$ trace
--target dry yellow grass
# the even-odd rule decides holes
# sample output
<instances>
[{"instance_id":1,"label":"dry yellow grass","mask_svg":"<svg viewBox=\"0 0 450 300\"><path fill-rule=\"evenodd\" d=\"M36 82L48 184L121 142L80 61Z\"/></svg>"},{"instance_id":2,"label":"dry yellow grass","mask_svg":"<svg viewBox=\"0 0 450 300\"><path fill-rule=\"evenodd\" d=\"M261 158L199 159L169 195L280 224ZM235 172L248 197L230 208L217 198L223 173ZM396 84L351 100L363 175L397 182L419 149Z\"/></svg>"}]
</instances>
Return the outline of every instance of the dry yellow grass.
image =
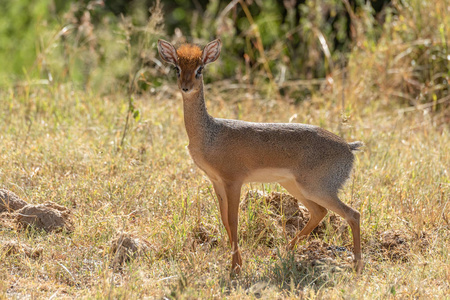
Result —
<instances>
[{"instance_id":1,"label":"dry yellow grass","mask_svg":"<svg viewBox=\"0 0 450 300\"><path fill-rule=\"evenodd\" d=\"M11 190L29 203L37 204L52 201L71 209L73 220L73 232L44 232L19 229L2 214L0 221L0 245L13 243L26 249L42 249L42 255L34 257L0 246L0 297L31 298L163 298L297 298L301 296L308 298L445 298L450 294L450 263L449 258L450 136L444 113L416 110L401 112L394 104L387 109L360 102L352 85L346 86L346 107L342 116L339 83L332 90L328 89L297 105L265 99L255 91L227 90L227 84L218 82L206 88L207 105L212 116L256 121L312 123L341 134L348 140L360 140L366 143L365 151L358 154L354 173L342 193L342 199L361 211L363 250L366 267L359 279L348 267L346 256L337 255L330 261L324 248L351 247L348 227L331 226L331 216L326 217L325 232L301 242L295 253L284 251L287 238L283 233L282 217L269 218L274 212L262 198L254 197L247 202L240 219L241 244L245 263L241 277L230 279L228 267L230 250L210 183L190 158L185 147L188 142L184 129L181 98L173 83L165 84L154 92L134 100L141 113L141 120L131 122L123 147L118 151L128 106L125 99L115 95L103 96L71 90L69 86L12 88L1 92L0 123L0 188ZM113 268L112 242L119 232L128 232L148 245L145 255L138 255L119 268ZM278 185L246 185L245 190L283 191Z\"/></svg>"}]
</instances>

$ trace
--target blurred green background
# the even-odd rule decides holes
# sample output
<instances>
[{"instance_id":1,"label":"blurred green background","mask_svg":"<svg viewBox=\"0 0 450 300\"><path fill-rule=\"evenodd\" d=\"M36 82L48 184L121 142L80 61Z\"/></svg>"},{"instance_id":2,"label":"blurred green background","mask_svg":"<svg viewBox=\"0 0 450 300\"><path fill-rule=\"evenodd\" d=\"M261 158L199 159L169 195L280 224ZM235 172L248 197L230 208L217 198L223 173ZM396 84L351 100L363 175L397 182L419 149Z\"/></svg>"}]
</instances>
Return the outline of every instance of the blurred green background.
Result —
<instances>
[{"instance_id":1,"label":"blurred green background","mask_svg":"<svg viewBox=\"0 0 450 300\"><path fill-rule=\"evenodd\" d=\"M122 1L0 0L2 11L0 18L0 83L2 88L26 84L50 85L68 84L75 89L87 89L101 94L125 90L133 94L161 86L166 78L167 70L159 59L156 49L157 38L163 38L177 44L188 41L203 44L219 36L224 44L220 62L208 71L207 82L221 79L249 85L268 86L261 91L297 99L323 87L323 82L332 83L338 77L366 80L373 89L388 91L392 98L411 105L433 101L440 105L449 101L440 101L448 95L450 78L449 27L449 0L427 1L422 0L396 1L331 0L317 1L295 0L276 1L272 0L213 1L197 0L152 1L148 0Z\"/></svg>"}]
</instances>

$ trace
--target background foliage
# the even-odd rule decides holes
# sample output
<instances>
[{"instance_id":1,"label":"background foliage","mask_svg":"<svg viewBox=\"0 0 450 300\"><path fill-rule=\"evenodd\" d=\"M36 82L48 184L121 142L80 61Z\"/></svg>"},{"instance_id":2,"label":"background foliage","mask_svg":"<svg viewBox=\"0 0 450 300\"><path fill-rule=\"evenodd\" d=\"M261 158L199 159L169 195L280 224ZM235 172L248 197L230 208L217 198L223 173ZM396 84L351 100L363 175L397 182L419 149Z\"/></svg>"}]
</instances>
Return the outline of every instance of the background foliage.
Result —
<instances>
[{"instance_id":1,"label":"background foliage","mask_svg":"<svg viewBox=\"0 0 450 300\"><path fill-rule=\"evenodd\" d=\"M390 98L378 100L399 102L411 105L434 102L434 109L444 102L449 90L450 54L448 48L450 18L446 1L366 1L358 0L294 1L187 1L183 0L158 2L141 0L129 1L59 1L43 0L33 1L20 0L4 2L4 12L0 17L0 59L2 66L0 77L4 83L31 80L53 84L71 83L77 88L91 88L102 93L116 92L126 86L138 92L161 84L161 66L155 45L157 39L163 37L179 44L186 41L202 44L218 36L224 41L224 54L218 67L213 67L208 80L229 79L235 82L266 87L262 92L286 97L299 101L320 87L321 80L326 78L331 85L335 76L349 76L350 80L367 80L374 84L371 88L386 91ZM375 67L379 72L364 72L364 68L353 68L358 74L347 74L346 67L353 65ZM310 80L295 85L295 92L290 88L295 80Z\"/></svg>"}]
</instances>

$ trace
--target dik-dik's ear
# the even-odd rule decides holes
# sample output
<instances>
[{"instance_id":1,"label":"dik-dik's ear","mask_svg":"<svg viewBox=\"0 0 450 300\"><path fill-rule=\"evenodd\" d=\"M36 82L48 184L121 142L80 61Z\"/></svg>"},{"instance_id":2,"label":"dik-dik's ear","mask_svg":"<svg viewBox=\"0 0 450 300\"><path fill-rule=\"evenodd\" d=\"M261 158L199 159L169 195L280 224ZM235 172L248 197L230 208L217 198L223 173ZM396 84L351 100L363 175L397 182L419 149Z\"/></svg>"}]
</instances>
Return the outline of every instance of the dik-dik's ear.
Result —
<instances>
[{"instance_id":1,"label":"dik-dik's ear","mask_svg":"<svg viewBox=\"0 0 450 300\"><path fill-rule=\"evenodd\" d=\"M221 49L221 43L220 39L216 39L205 46L202 53L202 61L204 65L214 62L219 57Z\"/></svg>"},{"instance_id":2,"label":"dik-dik's ear","mask_svg":"<svg viewBox=\"0 0 450 300\"><path fill-rule=\"evenodd\" d=\"M177 53L175 47L170 43L164 40L160 39L158 41L158 50L161 58L165 61L172 64L176 65L177 63Z\"/></svg>"}]
</instances>

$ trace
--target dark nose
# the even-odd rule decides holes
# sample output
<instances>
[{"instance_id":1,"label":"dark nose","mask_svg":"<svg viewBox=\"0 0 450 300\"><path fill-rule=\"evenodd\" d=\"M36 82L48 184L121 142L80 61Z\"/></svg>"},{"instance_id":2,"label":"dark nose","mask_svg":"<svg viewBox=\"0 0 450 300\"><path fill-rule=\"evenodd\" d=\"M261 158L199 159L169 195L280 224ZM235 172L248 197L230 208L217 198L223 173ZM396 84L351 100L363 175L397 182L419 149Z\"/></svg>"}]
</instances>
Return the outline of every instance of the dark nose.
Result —
<instances>
[{"instance_id":1,"label":"dark nose","mask_svg":"<svg viewBox=\"0 0 450 300\"><path fill-rule=\"evenodd\" d=\"M186 92L188 91L188 88L182 88L183 91Z\"/></svg>"}]
</instances>

